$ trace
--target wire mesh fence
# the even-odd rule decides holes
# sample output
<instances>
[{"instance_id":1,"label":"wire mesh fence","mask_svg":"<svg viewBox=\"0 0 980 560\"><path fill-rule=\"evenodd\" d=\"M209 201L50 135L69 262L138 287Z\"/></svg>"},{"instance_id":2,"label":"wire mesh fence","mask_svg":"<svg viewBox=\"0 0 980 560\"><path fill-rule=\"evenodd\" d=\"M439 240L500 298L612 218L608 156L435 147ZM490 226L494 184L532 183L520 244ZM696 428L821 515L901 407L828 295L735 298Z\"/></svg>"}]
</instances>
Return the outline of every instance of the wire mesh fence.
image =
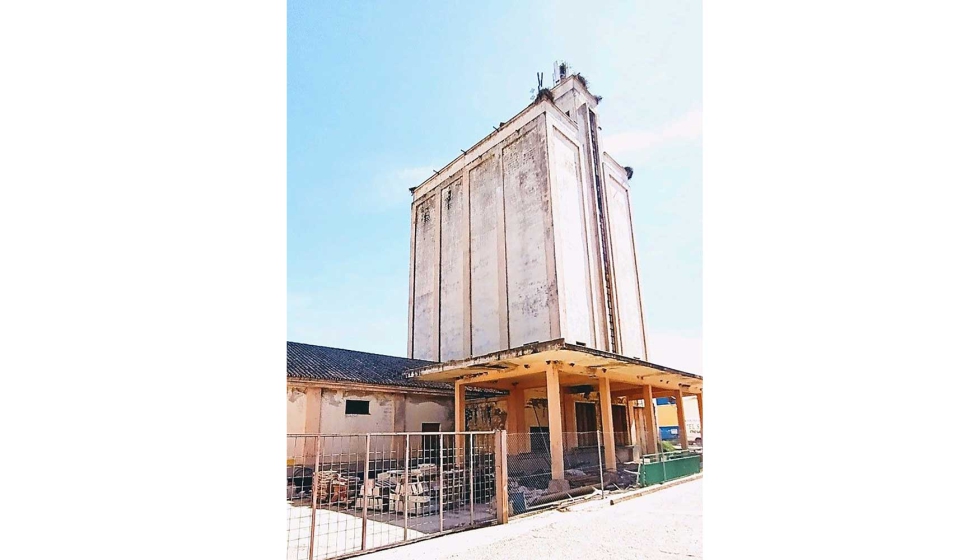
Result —
<instances>
[{"instance_id":1,"label":"wire mesh fence","mask_svg":"<svg viewBox=\"0 0 980 560\"><path fill-rule=\"evenodd\" d=\"M316 560L340 558L405 542L433 534L492 523L498 520L497 481L499 465L496 460L501 442L494 432L431 432L346 435L287 435L287 560Z\"/></svg>"},{"instance_id":2,"label":"wire mesh fence","mask_svg":"<svg viewBox=\"0 0 980 560\"><path fill-rule=\"evenodd\" d=\"M507 433L507 445L508 495L514 513L518 514L562 500L587 495L620 482L619 471L625 471L624 464L632 458L622 459L616 453L615 462L610 462L606 454L605 440L599 431L561 433L562 453L560 468L552 460L550 434L538 431L527 433ZM632 453L630 446L624 446L628 453Z\"/></svg>"}]
</instances>

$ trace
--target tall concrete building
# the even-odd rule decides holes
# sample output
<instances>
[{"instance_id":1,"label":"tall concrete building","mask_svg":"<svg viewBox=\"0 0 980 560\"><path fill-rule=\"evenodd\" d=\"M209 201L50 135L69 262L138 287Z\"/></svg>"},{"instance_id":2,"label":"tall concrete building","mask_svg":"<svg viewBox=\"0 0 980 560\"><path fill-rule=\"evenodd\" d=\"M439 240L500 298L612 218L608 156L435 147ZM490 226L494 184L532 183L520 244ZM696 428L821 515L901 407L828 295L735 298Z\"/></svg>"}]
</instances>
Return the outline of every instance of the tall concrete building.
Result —
<instances>
[{"instance_id":1,"label":"tall concrete building","mask_svg":"<svg viewBox=\"0 0 980 560\"><path fill-rule=\"evenodd\" d=\"M552 88L543 90L530 105L412 191L408 358L441 362L486 354L533 343L561 338L586 347L643 360L648 359L644 314L636 256L628 171L604 151L597 99L578 75L562 76Z\"/></svg>"}]
</instances>

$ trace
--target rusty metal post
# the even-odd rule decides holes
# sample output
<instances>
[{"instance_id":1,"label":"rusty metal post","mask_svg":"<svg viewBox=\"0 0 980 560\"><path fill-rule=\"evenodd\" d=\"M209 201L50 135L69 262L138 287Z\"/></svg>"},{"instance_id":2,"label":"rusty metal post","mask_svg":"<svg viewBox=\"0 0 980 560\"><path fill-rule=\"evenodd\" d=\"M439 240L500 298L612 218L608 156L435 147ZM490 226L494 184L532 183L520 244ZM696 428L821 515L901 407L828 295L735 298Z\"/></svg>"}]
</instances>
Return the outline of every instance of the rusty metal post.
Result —
<instances>
[{"instance_id":1,"label":"rusty metal post","mask_svg":"<svg viewBox=\"0 0 980 560\"><path fill-rule=\"evenodd\" d=\"M474 525L474 496L475 492L474 483L474 460L475 452L473 436L471 432L470 437L470 474L469 478L470 492L470 517L471 525Z\"/></svg>"},{"instance_id":2,"label":"rusty metal post","mask_svg":"<svg viewBox=\"0 0 980 560\"><path fill-rule=\"evenodd\" d=\"M438 463L439 471L439 529L441 533L444 529L444 476L443 455L444 437L440 431L439 440L439 465Z\"/></svg>"},{"instance_id":3,"label":"rusty metal post","mask_svg":"<svg viewBox=\"0 0 980 560\"><path fill-rule=\"evenodd\" d=\"M602 447L602 443L603 443L601 431L597 430L597 445L599 461L599 474L600 482L599 480L601 498L604 498L604 475L602 459L603 454Z\"/></svg>"},{"instance_id":4,"label":"rusty metal post","mask_svg":"<svg viewBox=\"0 0 980 560\"><path fill-rule=\"evenodd\" d=\"M367 483L369 474L371 439L370 433L366 435L365 463L364 470L364 475L361 488L362 500L362 510L361 551L366 550L367 524L368 501L367 488Z\"/></svg>"},{"instance_id":5,"label":"rusty metal post","mask_svg":"<svg viewBox=\"0 0 980 560\"><path fill-rule=\"evenodd\" d=\"M495 434L495 466L496 488L497 518L498 523L507 523L509 520L509 494L507 464L508 451L507 446L507 430L499 431Z\"/></svg>"},{"instance_id":6,"label":"rusty metal post","mask_svg":"<svg viewBox=\"0 0 980 560\"><path fill-rule=\"evenodd\" d=\"M408 529L409 507L409 468L410 446L410 435L406 433L405 462L404 485L404 507L403 511L404 515L404 541L408 541Z\"/></svg>"},{"instance_id":7,"label":"rusty metal post","mask_svg":"<svg viewBox=\"0 0 980 560\"><path fill-rule=\"evenodd\" d=\"M311 509L311 521L310 538L308 560L314 560L316 526L316 514L318 502L319 477L320 467L320 450L321 436L316 436L315 447L315 458L313 482L312 500Z\"/></svg>"}]
</instances>

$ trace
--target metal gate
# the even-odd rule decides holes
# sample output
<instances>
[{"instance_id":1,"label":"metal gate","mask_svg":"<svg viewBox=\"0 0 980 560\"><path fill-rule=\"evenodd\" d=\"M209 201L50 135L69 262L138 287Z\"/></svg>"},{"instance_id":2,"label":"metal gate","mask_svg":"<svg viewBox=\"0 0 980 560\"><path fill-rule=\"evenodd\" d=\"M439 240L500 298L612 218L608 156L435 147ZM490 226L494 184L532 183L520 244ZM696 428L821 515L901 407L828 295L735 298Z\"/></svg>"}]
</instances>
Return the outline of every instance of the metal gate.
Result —
<instances>
[{"instance_id":1,"label":"metal gate","mask_svg":"<svg viewBox=\"0 0 980 560\"><path fill-rule=\"evenodd\" d=\"M317 560L342 558L435 535L506 521L506 486L505 464L497 458L506 456L506 432L405 432L349 435L287 435L287 560Z\"/></svg>"}]
</instances>

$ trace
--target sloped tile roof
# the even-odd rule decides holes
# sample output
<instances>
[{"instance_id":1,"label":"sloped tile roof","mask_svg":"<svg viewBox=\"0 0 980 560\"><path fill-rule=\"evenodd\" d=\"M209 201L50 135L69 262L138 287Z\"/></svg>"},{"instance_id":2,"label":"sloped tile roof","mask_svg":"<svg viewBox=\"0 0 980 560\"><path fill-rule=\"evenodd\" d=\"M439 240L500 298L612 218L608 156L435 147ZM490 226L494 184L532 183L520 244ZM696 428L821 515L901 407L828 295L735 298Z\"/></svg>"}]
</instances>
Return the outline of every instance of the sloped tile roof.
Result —
<instances>
[{"instance_id":1,"label":"sloped tile roof","mask_svg":"<svg viewBox=\"0 0 980 560\"><path fill-rule=\"evenodd\" d=\"M433 365L437 362L404 358L351 350L313 345L287 341L287 378L294 379L320 380L347 383L363 383L404 388L421 388L445 390L451 392L454 384L442 382L418 381L404 377L404 373L410 369ZM497 394L501 392L486 390L474 391L469 387L467 392Z\"/></svg>"}]
</instances>

